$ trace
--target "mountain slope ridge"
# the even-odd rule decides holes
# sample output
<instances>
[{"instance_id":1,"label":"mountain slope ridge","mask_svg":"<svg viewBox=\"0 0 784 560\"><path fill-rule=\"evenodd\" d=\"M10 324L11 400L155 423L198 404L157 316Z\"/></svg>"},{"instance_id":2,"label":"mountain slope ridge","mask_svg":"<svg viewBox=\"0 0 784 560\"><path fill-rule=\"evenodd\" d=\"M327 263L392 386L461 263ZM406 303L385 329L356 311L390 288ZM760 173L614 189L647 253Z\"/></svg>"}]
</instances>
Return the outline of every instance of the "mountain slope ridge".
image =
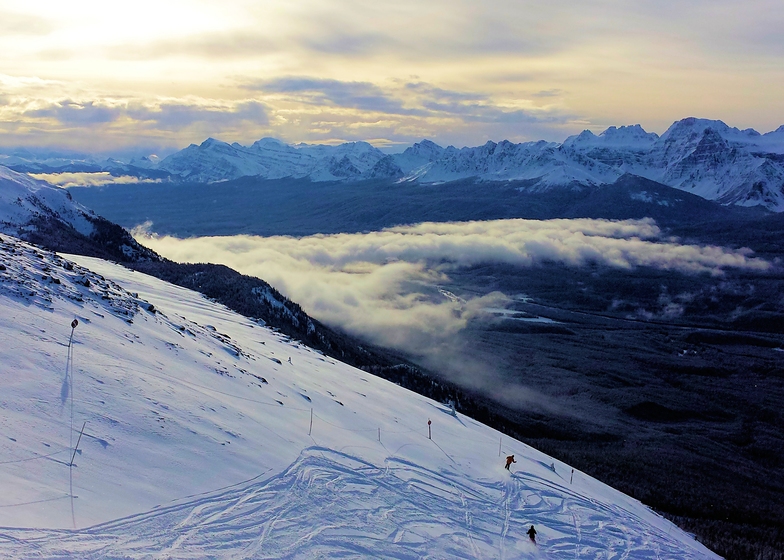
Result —
<instances>
[{"instance_id":1,"label":"mountain slope ridge","mask_svg":"<svg viewBox=\"0 0 784 560\"><path fill-rule=\"evenodd\" d=\"M578 546L583 553L608 549L638 557L717 558L651 510L577 471L571 484L567 482L568 466L507 437L502 451L518 456L517 472L507 475L497 457L499 433L418 395L330 359L184 289L98 259L55 255L5 236L0 246L6 270L0 271L0 330L8 343L0 350L9 439L2 442L4 503L0 515L4 535L0 549L6 558L25 558L32 554L141 558L160 551L174 557L210 556L231 557L243 550L258 557L320 557L342 553L382 556L427 554L448 557L497 555L538 556L523 534L528 523L538 526L540 549L550 557L572 557ZM67 411L73 401L73 426L88 423L72 470L74 492L68 492L68 457L76 440ZM75 316L81 320L73 338L71 380L63 376L70 321ZM63 532L45 529L73 525L92 529ZM426 434L428 418L432 419L432 440ZM180 506L154 508L173 500ZM207 497L182 498L206 491Z\"/></svg>"}]
</instances>

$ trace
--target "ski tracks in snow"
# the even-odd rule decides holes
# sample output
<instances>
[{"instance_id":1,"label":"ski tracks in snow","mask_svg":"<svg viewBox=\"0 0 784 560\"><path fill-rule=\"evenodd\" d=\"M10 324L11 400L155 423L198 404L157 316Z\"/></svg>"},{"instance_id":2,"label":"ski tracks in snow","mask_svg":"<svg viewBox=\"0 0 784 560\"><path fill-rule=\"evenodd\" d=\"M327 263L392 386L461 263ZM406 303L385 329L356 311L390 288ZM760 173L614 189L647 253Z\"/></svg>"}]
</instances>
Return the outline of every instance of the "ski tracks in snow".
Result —
<instances>
[{"instance_id":1,"label":"ski tracks in snow","mask_svg":"<svg viewBox=\"0 0 784 560\"><path fill-rule=\"evenodd\" d=\"M392 456L380 467L351 455L315 446L306 450L287 470L265 480L257 479L179 504L82 530L64 531L5 529L0 534L0 557L21 560L36 558L126 559L245 558L412 558L569 558L584 557L620 560L627 558L700 558L664 535L651 535L650 527L616 506L602 504L532 474L517 472L503 480L478 480L459 476L447 469L432 470ZM532 524L537 527L539 544L535 547L529 543L526 530Z\"/></svg>"}]
</instances>

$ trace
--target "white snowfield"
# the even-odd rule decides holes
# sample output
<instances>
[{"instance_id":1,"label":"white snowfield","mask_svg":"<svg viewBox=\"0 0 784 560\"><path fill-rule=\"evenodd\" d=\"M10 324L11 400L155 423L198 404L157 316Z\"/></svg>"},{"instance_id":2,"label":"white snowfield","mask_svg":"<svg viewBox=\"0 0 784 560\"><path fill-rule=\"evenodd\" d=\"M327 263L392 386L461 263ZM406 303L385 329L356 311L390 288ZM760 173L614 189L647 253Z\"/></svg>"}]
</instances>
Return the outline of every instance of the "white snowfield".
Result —
<instances>
[{"instance_id":1,"label":"white snowfield","mask_svg":"<svg viewBox=\"0 0 784 560\"><path fill-rule=\"evenodd\" d=\"M0 558L41 558L608 558L694 559L718 557L639 502L583 474L558 461L435 402L325 356L189 291L94 258L53 255L4 235L0 242ZM525 534L532 523L538 532L535 546ZM503 457L515 454L511 472L503 469ZM78 319L70 349L71 322Z\"/></svg>"}]
</instances>

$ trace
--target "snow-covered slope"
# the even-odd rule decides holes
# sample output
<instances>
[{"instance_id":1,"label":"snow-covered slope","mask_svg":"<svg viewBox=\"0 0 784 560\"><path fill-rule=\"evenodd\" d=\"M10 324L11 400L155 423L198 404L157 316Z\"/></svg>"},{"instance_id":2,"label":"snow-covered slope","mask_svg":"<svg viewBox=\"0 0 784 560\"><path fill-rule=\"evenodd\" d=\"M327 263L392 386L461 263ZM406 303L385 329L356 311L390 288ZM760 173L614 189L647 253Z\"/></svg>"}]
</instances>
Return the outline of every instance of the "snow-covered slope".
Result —
<instances>
[{"instance_id":1,"label":"snow-covered slope","mask_svg":"<svg viewBox=\"0 0 784 560\"><path fill-rule=\"evenodd\" d=\"M89 218L94 218L93 212L75 202L66 190L32 178L25 174L15 172L0 165L0 232L18 234L19 231L32 227L31 222L36 219L56 219L66 223L84 235L88 235L93 232L93 224Z\"/></svg>"},{"instance_id":2,"label":"snow-covered slope","mask_svg":"<svg viewBox=\"0 0 784 560\"><path fill-rule=\"evenodd\" d=\"M320 558L333 557L422 558L717 558L713 554L640 503L588 477L551 458L432 401L326 357L184 289L94 258L56 256L4 235L0 247L0 382L3 386L0 449L0 555L4 558ZM538 530L538 547L529 543L525 532L532 523ZM502 456L513 453L517 457L511 473L504 470ZM72 318L80 320L69 345Z\"/></svg>"}]
</instances>

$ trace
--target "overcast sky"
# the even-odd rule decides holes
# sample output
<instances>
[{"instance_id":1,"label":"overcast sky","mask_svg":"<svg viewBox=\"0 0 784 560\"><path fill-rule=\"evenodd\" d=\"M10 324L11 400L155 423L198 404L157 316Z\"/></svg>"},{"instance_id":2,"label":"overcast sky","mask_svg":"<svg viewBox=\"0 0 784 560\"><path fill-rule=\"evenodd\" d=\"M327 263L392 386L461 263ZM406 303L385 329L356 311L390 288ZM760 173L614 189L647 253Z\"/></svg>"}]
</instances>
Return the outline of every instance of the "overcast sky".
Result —
<instances>
[{"instance_id":1,"label":"overcast sky","mask_svg":"<svg viewBox=\"0 0 784 560\"><path fill-rule=\"evenodd\" d=\"M380 147L408 144L426 137L445 145L479 145L488 140L561 140L586 128L599 132L608 126L641 123L646 130L661 133L675 120L688 116L722 119L730 125L767 132L784 123L784 12L780 0L594 0L578 2L526 0L485 2L460 0L303 0L145 1L136 2L0 0L0 146L45 145L109 151L141 146L163 152L211 137L245 143L270 135L291 142L330 142L366 140Z\"/></svg>"}]
</instances>

